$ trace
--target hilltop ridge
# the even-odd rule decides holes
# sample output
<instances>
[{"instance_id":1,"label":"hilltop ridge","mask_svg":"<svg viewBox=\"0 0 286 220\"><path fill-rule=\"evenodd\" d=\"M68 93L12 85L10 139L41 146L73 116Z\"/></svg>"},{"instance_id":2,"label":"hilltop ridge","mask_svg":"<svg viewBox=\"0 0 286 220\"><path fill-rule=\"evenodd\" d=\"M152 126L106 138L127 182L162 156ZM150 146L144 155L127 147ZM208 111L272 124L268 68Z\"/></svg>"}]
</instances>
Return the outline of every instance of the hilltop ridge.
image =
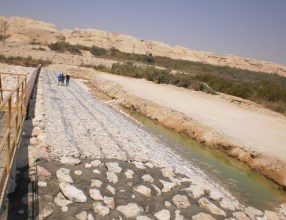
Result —
<instances>
[{"instance_id":1,"label":"hilltop ridge","mask_svg":"<svg viewBox=\"0 0 286 220\"><path fill-rule=\"evenodd\" d=\"M91 46L95 45L99 47L108 48L115 47L121 51L130 53L147 54L151 53L156 56L163 56L175 59L179 59L205 63L220 66L228 66L237 68L270 73L276 73L283 76L286 76L286 66L281 64L272 63L272 62L256 60L256 59L240 57L232 55L221 55L209 52L198 51L180 46L173 46L157 41L140 39L135 37L119 33L114 33L93 29L78 29L70 30L66 29L62 30L58 30L54 24L22 17L12 17L6 18L0 16L0 23L7 20L6 41L7 43L28 44L32 42L42 44L48 44L63 40L72 44L78 44L86 46Z\"/></svg>"}]
</instances>

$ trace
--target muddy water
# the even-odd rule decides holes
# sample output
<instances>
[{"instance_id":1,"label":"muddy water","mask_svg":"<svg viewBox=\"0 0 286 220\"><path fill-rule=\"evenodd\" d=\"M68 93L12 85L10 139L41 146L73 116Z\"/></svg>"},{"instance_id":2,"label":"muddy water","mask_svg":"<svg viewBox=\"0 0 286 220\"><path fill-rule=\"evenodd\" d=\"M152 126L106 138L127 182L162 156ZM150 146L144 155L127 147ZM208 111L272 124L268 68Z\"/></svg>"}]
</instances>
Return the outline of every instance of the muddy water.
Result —
<instances>
[{"instance_id":1,"label":"muddy water","mask_svg":"<svg viewBox=\"0 0 286 220\"><path fill-rule=\"evenodd\" d=\"M241 203L255 207L263 210L268 209L272 209L277 206L286 201L286 192L279 189L277 185L261 175L251 170L246 166L240 162L221 153L210 149L186 136L177 133L160 125L152 120L134 111L125 109L123 110L130 115L130 116L144 125L145 129L152 133L162 142L195 166L199 167L202 170L212 179L222 185L234 195Z\"/></svg>"}]
</instances>

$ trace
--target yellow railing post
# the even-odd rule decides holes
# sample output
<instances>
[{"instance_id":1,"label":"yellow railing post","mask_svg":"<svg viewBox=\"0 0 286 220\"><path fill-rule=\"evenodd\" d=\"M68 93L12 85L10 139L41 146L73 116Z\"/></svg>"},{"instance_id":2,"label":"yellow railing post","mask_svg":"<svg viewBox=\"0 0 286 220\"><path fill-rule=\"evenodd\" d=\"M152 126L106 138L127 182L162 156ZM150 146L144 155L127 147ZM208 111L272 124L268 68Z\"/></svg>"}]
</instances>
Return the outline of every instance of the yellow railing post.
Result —
<instances>
[{"instance_id":1,"label":"yellow railing post","mask_svg":"<svg viewBox=\"0 0 286 220\"><path fill-rule=\"evenodd\" d=\"M9 131L7 139L6 156L6 171L7 175L9 173L10 165L10 141L11 129L10 131L11 125L11 104L12 96L11 96L8 101L8 112L7 123L8 133Z\"/></svg>"}]
</instances>

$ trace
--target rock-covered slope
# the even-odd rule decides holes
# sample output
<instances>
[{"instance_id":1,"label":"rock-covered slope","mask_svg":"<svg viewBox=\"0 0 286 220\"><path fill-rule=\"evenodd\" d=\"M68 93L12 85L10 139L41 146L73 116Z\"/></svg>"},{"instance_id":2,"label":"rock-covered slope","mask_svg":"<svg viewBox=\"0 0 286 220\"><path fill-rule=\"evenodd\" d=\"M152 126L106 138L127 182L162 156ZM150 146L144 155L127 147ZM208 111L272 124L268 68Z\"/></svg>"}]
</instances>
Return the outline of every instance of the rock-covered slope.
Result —
<instances>
[{"instance_id":1,"label":"rock-covered slope","mask_svg":"<svg viewBox=\"0 0 286 220\"><path fill-rule=\"evenodd\" d=\"M153 55L164 56L176 59L181 59L211 64L215 65L228 66L245 69L256 71L261 71L269 73L275 73L286 76L286 66L265 61L261 61L250 58L246 58L230 55L220 55L213 53L192 50L181 46L171 46L167 44L155 41L139 39L134 37L118 33L111 33L94 29L86 29L64 30L60 31L56 29L55 25L40 21L33 20L28 18L12 17L8 18L0 17L0 24L5 20L7 21L7 42L26 43L32 42L45 43L50 43L65 39L68 42L72 44L79 44L87 46L95 45L100 47L109 48L114 47L125 52L132 52L141 54L152 53Z\"/></svg>"}]
</instances>

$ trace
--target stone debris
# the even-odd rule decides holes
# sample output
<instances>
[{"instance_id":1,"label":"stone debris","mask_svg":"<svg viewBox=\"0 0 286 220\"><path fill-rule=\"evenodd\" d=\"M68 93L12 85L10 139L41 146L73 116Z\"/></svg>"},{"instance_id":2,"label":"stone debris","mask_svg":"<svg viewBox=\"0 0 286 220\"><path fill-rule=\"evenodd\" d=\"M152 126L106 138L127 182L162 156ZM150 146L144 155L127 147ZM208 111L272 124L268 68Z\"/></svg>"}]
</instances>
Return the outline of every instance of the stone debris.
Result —
<instances>
[{"instance_id":1,"label":"stone debris","mask_svg":"<svg viewBox=\"0 0 286 220\"><path fill-rule=\"evenodd\" d=\"M136 220L152 220L152 219L146 216L138 216L137 215Z\"/></svg>"},{"instance_id":2,"label":"stone debris","mask_svg":"<svg viewBox=\"0 0 286 220\"><path fill-rule=\"evenodd\" d=\"M88 220L94 220L94 219L93 215L89 213L87 219Z\"/></svg>"},{"instance_id":3,"label":"stone debris","mask_svg":"<svg viewBox=\"0 0 286 220\"><path fill-rule=\"evenodd\" d=\"M112 163L106 163L106 166L109 172L118 173L119 173L123 170L119 167L118 163L114 162Z\"/></svg>"},{"instance_id":4,"label":"stone debris","mask_svg":"<svg viewBox=\"0 0 286 220\"><path fill-rule=\"evenodd\" d=\"M198 198L202 196L204 196L205 192L204 194L204 189L200 186L196 185L192 185L188 188L186 188L181 191L185 191L190 192L189 195L194 198Z\"/></svg>"},{"instance_id":5,"label":"stone debris","mask_svg":"<svg viewBox=\"0 0 286 220\"><path fill-rule=\"evenodd\" d=\"M76 202L83 203L87 201L87 198L81 190L80 190L68 183L60 183L60 185L59 185L62 192L65 197L74 202Z\"/></svg>"},{"instance_id":6,"label":"stone debris","mask_svg":"<svg viewBox=\"0 0 286 220\"><path fill-rule=\"evenodd\" d=\"M113 197L107 197L105 195L103 200L107 207L111 209L115 209L115 202Z\"/></svg>"},{"instance_id":7,"label":"stone debris","mask_svg":"<svg viewBox=\"0 0 286 220\"><path fill-rule=\"evenodd\" d=\"M245 213L241 212L234 212L233 215L237 220L250 220Z\"/></svg>"},{"instance_id":8,"label":"stone debris","mask_svg":"<svg viewBox=\"0 0 286 220\"><path fill-rule=\"evenodd\" d=\"M73 172L75 173L74 174L79 176L82 175L82 171L81 170L77 170Z\"/></svg>"},{"instance_id":9,"label":"stone debris","mask_svg":"<svg viewBox=\"0 0 286 220\"><path fill-rule=\"evenodd\" d=\"M90 197L94 200L103 200L103 196L101 194L99 190L95 189L90 189L89 193L90 191Z\"/></svg>"},{"instance_id":10,"label":"stone debris","mask_svg":"<svg viewBox=\"0 0 286 220\"><path fill-rule=\"evenodd\" d=\"M268 220L279 220L279 219L276 213L271 211L266 210L264 213L264 218L266 218Z\"/></svg>"},{"instance_id":11,"label":"stone debris","mask_svg":"<svg viewBox=\"0 0 286 220\"><path fill-rule=\"evenodd\" d=\"M47 180L51 178L51 174L48 170L43 167L39 166L37 166L37 169L38 179L42 181Z\"/></svg>"},{"instance_id":12,"label":"stone debris","mask_svg":"<svg viewBox=\"0 0 286 220\"><path fill-rule=\"evenodd\" d=\"M172 168L162 168L161 171L163 176L169 178L170 177L174 177L175 175Z\"/></svg>"},{"instance_id":13,"label":"stone debris","mask_svg":"<svg viewBox=\"0 0 286 220\"><path fill-rule=\"evenodd\" d=\"M63 164L67 164L73 166L80 164L81 162L80 160L76 158L69 157L63 156L65 157L62 157L60 161L62 165Z\"/></svg>"},{"instance_id":14,"label":"stone debris","mask_svg":"<svg viewBox=\"0 0 286 220\"><path fill-rule=\"evenodd\" d=\"M116 174L112 172L106 172L106 175L109 182L116 184L118 182L118 178Z\"/></svg>"},{"instance_id":15,"label":"stone debris","mask_svg":"<svg viewBox=\"0 0 286 220\"><path fill-rule=\"evenodd\" d=\"M97 174L101 174L101 172L100 171L95 169L94 171L93 169L93 173Z\"/></svg>"},{"instance_id":16,"label":"stone debris","mask_svg":"<svg viewBox=\"0 0 286 220\"><path fill-rule=\"evenodd\" d=\"M136 204L134 203L130 203L124 206L118 206L116 209L120 212L127 218L133 218L142 213L143 211L142 207L140 207Z\"/></svg>"},{"instance_id":17,"label":"stone debris","mask_svg":"<svg viewBox=\"0 0 286 220\"><path fill-rule=\"evenodd\" d=\"M205 208L210 212L216 215L219 215L226 216L226 213L222 210L220 209L215 205L210 202L205 198L201 198L201 200L200 198L198 202L200 206L200 207Z\"/></svg>"},{"instance_id":18,"label":"stone debris","mask_svg":"<svg viewBox=\"0 0 286 220\"><path fill-rule=\"evenodd\" d=\"M101 161L99 160L95 160L89 163L94 167L98 167L101 163Z\"/></svg>"},{"instance_id":19,"label":"stone debris","mask_svg":"<svg viewBox=\"0 0 286 220\"><path fill-rule=\"evenodd\" d=\"M91 168L92 166L92 164L88 163L86 163L85 166L85 168Z\"/></svg>"},{"instance_id":20,"label":"stone debris","mask_svg":"<svg viewBox=\"0 0 286 220\"><path fill-rule=\"evenodd\" d=\"M144 164L146 165L144 166L150 167L148 168L153 168L154 166L152 163L148 162Z\"/></svg>"},{"instance_id":21,"label":"stone debris","mask_svg":"<svg viewBox=\"0 0 286 220\"><path fill-rule=\"evenodd\" d=\"M161 195L161 191L160 188L153 184L152 183L152 187L156 190L157 194L157 196L160 196Z\"/></svg>"},{"instance_id":22,"label":"stone debris","mask_svg":"<svg viewBox=\"0 0 286 220\"><path fill-rule=\"evenodd\" d=\"M174 196L172 200L175 205L177 208L181 208L185 209L191 206L191 205L187 197L183 195L178 194Z\"/></svg>"},{"instance_id":23,"label":"stone debris","mask_svg":"<svg viewBox=\"0 0 286 220\"><path fill-rule=\"evenodd\" d=\"M146 182L153 182L154 180L150 175L146 174L142 176L142 179Z\"/></svg>"},{"instance_id":24,"label":"stone debris","mask_svg":"<svg viewBox=\"0 0 286 220\"><path fill-rule=\"evenodd\" d=\"M145 196L150 197L151 195L151 189L145 186L141 185L136 187L135 186L134 190L139 193Z\"/></svg>"},{"instance_id":25,"label":"stone debris","mask_svg":"<svg viewBox=\"0 0 286 220\"><path fill-rule=\"evenodd\" d=\"M172 190L176 185L175 183L165 181L161 180L160 181L163 185L162 193L163 192L168 192Z\"/></svg>"},{"instance_id":26,"label":"stone debris","mask_svg":"<svg viewBox=\"0 0 286 220\"><path fill-rule=\"evenodd\" d=\"M43 220L52 214L54 210L54 204L50 202L49 203L44 205L44 206L43 208L40 204L39 210L39 214L38 216L39 220Z\"/></svg>"},{"instance_id":27,"label":"stone debris","mask_svg":"<svg viewBox=\"0 0 286 220\"><path fill-rule=\"evenodd\" d=\"M175 213L175 220L184 220L184 216L180 214L180 210L176 210Z\"/></svg>"},{"instance_id":28,"label":"stone debris","mask_svg":"<svg viewBox=\"0 0 286 220\"><path fill-rule=\"evenodd\" d=\"M200 213L196 215L192 216L192 220L216 220L208 214L201 212L203 213Z\"/></svg>"},{"instance_id":29,"label":"stone debris","mask_svg":"<svg viewBox=\"0 0 286 220\"><path fill-rule=\"evenodd\" d=\"M55 198L54 201L57 206L63 207L68 206L68 205L74 203L71 201L66 199L62 193L60 191Z\"/></svg>"},{"instance_id":30,"label":"stone debris","mask_svg":"<svg viewBox=\"0 0 286 220\"><path fill-rule=\"evenodd\" d=\"M59 182L62 183L73 183L73 180L69 174L70 172L70 170L65 168L59 168L61 169L57 170L56 175L58 179Z\"/></svg>"},{"instance_id":31,"label":"stone debris","mask_svg":"<svg viewBox=\"0 0 286 220\"><path fill-rule=\"evenodd\" d=\"M88 219L88 215L86 211L82 211L82 212L78 214L74 217L76 217L76 219L81 220L87 220Z\"/></svg>"},{"instance_id":32,"label":"stone debris","mask_svg":"<svg viewBox=\"0 0 286 220\"><path fill-rule=\"evenodd\" d=\"M102 183L102 181L95 179L91 179L91 187L97 187L97 188L101 187Z\"/></svg>"},{"instance_id":33,"label":"stone debris","mask_svg":"<svg viewBox=\"0 0 286 220\"><path fill-rule=\"evenodd\" d=\"M225 198L224 198L219 202L221 203L219 203L222 208L228 209L232 211L235 211L235 207L236 208L234 204L229 200Z\"/></svg>"},{"instance_id":34,"label":"stone debris","mask_svg":"<svg viewBox=\"0 0 286 220\"><path fill-rule=\"evenodd\" d=\"M109 185L107 187L108 192L109 191L114 195L116 192L115 188Z\"/></svg>"},{"instance_id":35,"label":"stone debris","mask_svg":"<svg viewBox=\"0 0 286 220\"><path fill-rule=\"evenodd\" d=\"M108 214L109 214L110 210L108 207L104 206L99 202L93 204L94 212L99 214L99 215L104 217L105 216Z\"/></svg>"},{"instance_id":36,"label":"stone debris","mask_svg":"<svg viewBox=\"0 0 286 220\"><path fill-rule=\"evenodd\" d=\"M146 169L146 168L143 163L138 161L135 161L133 162L135 166L139 169Z\"/></svg>"},{"instance_id":37,"label":"stone debris","mask_svg":"<svg viewBox=\"0 0 286 220\"><path fill-rule=\"evenodd\" d=\"M47 187L47 182L42 181L38 181L38 184L36 184L40 187Z\"/></svg>"},{"instance_id":38,"label":"stone debris","mask_svg":"<svg viewBox=\"0 0 286 220\"><path fill-rule=\"evenodd\" d=\"M223 198L222 194L218 191L216 190L212 190L209 195L209 198L214 201L219 201Z\"/></svg>"},{"instance_id":39,"label":"stone debris","mask_svg":"<svg viewBox=\"0 0 286 220\"><path fill-rule=\"evenodd\" d=\"M170 208L172 205L169 201L165 201L164 205L165 205L166 208Z\"/></svg>"},{"instance_id":40,"label":"stone debris","mask_svg":"<svg viewBox=\"0 0 286 220\"><path fill-rule=\"evenodd\" d=\"M154 214L154 216L157 218L155 219L162 220L170 220L171 214L170 216L170 211L165 209L164 209L160 211Z\"/></svg>"},{"instance_id":41,"label":"stone debris","mask_svg":"<svg viewBox=\"0 0 286 220\"><path fill-rule=\"evenodd\" d=\"M130 179L134 178L133 177L134 172L132 170L128 169L125 173L126 178Z\"/></svg>"}]
</instances>

